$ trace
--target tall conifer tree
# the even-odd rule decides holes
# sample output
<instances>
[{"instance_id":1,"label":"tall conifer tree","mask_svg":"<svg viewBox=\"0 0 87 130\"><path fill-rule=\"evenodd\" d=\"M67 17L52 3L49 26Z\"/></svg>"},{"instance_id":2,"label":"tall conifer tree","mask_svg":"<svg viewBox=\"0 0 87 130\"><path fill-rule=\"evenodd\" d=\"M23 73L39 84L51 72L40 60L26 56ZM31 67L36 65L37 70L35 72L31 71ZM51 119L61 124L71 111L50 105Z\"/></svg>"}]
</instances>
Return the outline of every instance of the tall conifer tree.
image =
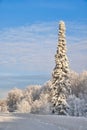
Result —
<instances>
[{"instance_id":1,"label":"tall conifer tree","mask_svg":"<svg viewBox=\"0 0 87 130\"><path fill-rule=\"evenodd\" d=\"M58 44L56 53L55 58L55 62L56 64L52 74L52 79L51 94L52 100L51 98L52 108L52 112L60 115L63 114L65 114L66 116L68 107L67 100L67 96L68 96L70 92L70 88L69 73L69 64L68 59L66 53L67 49L66 48L66 41L65 32L66 28L65 27L65 23L62 21L60 21L59 26L58 40Z\"/></svg>"}]
</instances>

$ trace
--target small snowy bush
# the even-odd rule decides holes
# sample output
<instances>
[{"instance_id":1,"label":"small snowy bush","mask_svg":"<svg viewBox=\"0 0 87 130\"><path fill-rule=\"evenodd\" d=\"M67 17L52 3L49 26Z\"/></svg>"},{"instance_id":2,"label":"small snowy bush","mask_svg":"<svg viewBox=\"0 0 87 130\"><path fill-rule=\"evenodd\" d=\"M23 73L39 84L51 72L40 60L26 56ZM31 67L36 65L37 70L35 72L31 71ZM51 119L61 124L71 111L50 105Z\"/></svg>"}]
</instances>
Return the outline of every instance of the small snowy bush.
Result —
<instances>
[{"instance_id":1,"label":"small snowy bush","mask_svg":"<svg viewBox=\"0 0 87 130\"><path fill-rule=\"evenodd\" d=\"M6 100L0 100L0 112L8 113L8 109L7 105Z\"/></svg>"},{"instance_id":2,"label":"small snowy bush","mask_svg":"<svg viewBox=\"0 0 87 130\"><path fill-rule=\"evenodd\" d=\"M24 113L30 113L31 111L31 106L28 102L28 100L27 102L24 98L18 105L17 103L17 112Z\"/></svg>"},{"instance_id":3,"label":"small snowy bush","mask_svg":"<svg viewBox=\"0 0 87 130\"><path fill-rule=\"evenodd\" d=\"M18 89L19 88L15 88L13 89L8 93L7 102L9 112L13 112L17 110L17 104L19 104L23 97L23 93L22 90Z\"/></svg>"},{"instance_id":4,"label":"small snowy bush","mask_svg":"<svg viewBox=\"0 0 87 130\"><path fill-rule=\"evenodd\" d=\"M69 114L73 116L84 116L85 114L85 103L84 99L77 98L75 95L70 95L68 99L68 101L70 108Z\"/></svg>"}]
</instances>

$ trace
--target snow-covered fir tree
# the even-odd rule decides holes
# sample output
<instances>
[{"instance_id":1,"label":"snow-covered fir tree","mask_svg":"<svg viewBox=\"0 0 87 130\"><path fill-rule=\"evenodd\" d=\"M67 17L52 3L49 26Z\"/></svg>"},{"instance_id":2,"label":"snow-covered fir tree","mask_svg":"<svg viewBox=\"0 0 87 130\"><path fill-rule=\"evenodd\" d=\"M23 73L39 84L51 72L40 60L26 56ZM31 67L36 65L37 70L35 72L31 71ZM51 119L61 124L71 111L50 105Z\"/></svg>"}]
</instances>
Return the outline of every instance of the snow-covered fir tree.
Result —
<instances>
[{"instance_id":1,"label":"snow-covered fir tree","mask_svg":"<svg viewBox=\"0 0 87 130\"><path fill-rule=\"evenodd\" d=\"M52 100L51 98L52 108L52 112L60 115L66 115L67 113L68 108L67 97L68 96L70 92L70 88L69 73L69 64L68 59L66 53L66 41L65 32L66 28L65 27L65 23L62 21L60 21L59 26L58 42L58 44L57 49L55 57L55 62L56 64L54 69L52 73L52 79L51 94Z\"/></svg>"}]
</instances>

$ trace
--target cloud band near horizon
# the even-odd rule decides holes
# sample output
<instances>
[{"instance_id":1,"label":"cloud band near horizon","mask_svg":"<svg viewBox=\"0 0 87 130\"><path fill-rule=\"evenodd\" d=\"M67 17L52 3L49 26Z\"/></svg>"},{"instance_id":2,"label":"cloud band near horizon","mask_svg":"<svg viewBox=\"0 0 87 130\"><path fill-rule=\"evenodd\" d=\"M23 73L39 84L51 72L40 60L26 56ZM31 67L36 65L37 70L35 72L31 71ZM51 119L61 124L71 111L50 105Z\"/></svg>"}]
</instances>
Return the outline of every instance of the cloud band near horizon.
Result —
<instances>
[{"instance_id":1,"label":"cloud band near horizon","mask_svg":"<svg viewBox=\"0 0 87 130\"><path fill-rule=\"evenodd\" d=\"M24 26L22 26L15 28L8 28L0 30L0 69L2 73L6 73L4 72L11 73L21 73L19 72L28 73L51 73L55 65L54 60L54 56L56 52L57 43L58 35L58 23L56 22L50 22L46 23L41 23ZM68 55L70 63L70 68L76 71L80 72L87 69L87 25L79 23L80 24L70 22L66 22L66 26L67 30L66 32L67 40Z\"/></svg>"}]
</instances>

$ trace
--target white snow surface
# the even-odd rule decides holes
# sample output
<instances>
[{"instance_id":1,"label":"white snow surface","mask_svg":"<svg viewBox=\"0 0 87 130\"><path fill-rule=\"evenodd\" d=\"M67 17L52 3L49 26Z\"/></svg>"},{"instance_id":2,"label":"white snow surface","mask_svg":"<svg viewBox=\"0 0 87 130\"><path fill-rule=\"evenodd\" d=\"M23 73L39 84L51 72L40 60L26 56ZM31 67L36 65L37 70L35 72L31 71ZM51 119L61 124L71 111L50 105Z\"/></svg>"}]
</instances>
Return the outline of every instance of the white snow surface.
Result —
<instances>
[{"instance_id":1,"label":"white snow surface","mask_svg":"<svg viewBox=\"0 0 87 130\"><path fill-rule=\"evenodd\" d=\"M81 117L74 117L66 116L50 115L44 115L28 114L20 114L14 113L16 114L0 114L0 130L87 130L87 118Z\"/></svg>"}]
</instances>

